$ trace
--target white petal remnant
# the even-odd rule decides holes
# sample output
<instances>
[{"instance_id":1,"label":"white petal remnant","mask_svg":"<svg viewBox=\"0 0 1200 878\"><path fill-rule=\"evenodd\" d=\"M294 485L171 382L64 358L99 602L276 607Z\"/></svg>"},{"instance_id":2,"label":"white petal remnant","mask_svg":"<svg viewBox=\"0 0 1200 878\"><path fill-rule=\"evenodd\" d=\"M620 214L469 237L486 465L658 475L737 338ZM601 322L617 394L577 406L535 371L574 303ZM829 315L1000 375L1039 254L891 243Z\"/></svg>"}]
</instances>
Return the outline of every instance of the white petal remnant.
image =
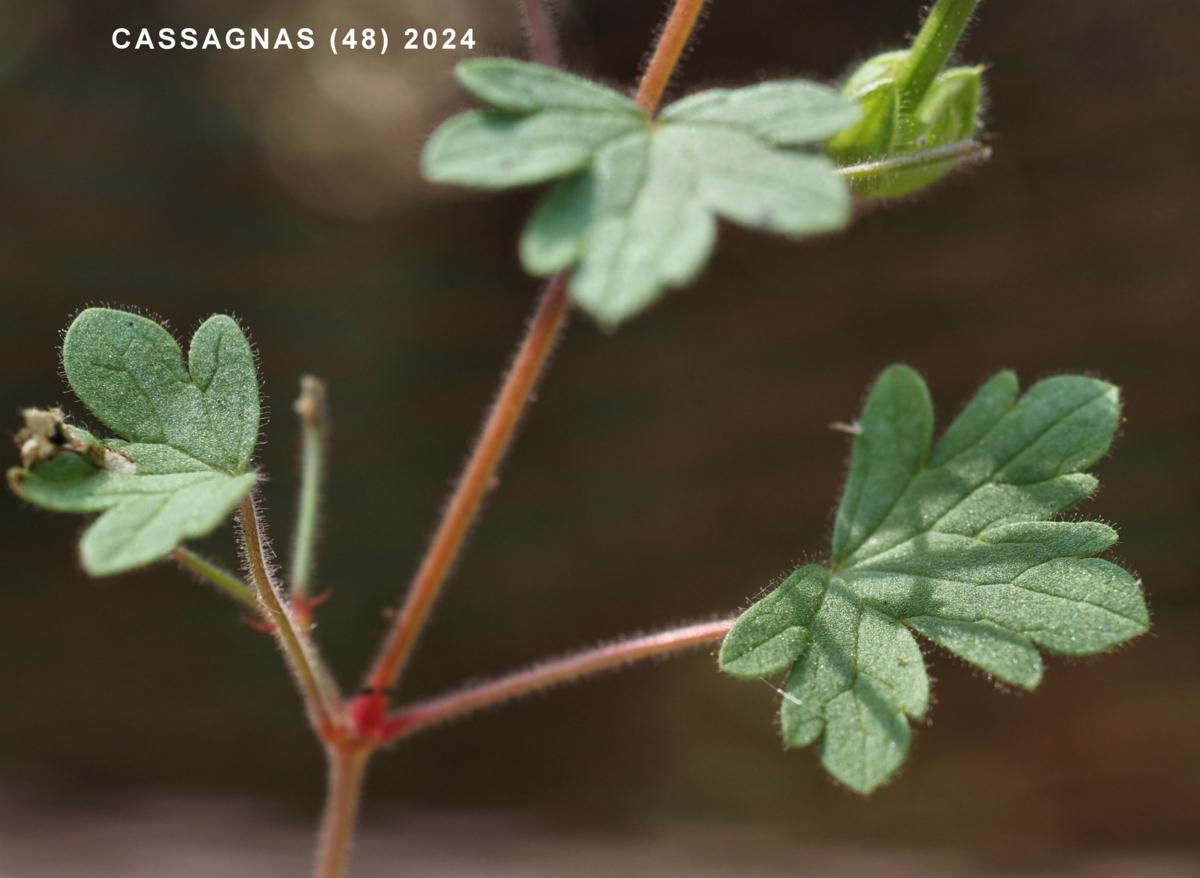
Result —
<instances>
[{"instance_id":1,"label":"white petal remnant","mask_svg":"<svg viewBox=\"0 0 1200 878\"><path fill-rule=\"evenodd\" d=\"M193 336L186 367L177 342L161 326L139 315L108 309L85 309L69 328L63 350L64 370L73 389L93 415L120 437L102 440L64 422L61 410L27 410L25 428L19 435L23 467L9 471L9 483L22 498L51 510L101 514L85 533L80 544L83 566L94 575L114 574L164 558L184 540L205 535L220 524L253 486L258 478L248 467L258 439L259 411L258 381L253 354L245 337L231 317L215 316L206 321Z\"/></svg>"}]
</instances>

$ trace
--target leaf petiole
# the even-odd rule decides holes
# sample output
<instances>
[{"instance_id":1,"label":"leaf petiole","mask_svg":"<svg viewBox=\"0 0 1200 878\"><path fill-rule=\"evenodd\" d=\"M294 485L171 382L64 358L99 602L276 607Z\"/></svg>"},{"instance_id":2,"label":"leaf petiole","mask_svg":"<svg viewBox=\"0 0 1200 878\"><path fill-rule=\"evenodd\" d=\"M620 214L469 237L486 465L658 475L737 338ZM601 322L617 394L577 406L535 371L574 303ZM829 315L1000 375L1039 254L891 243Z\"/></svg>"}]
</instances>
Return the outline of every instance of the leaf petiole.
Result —
<instances>
[{"instance_id":1,"label":"leaf petiole","mask_svg":"<svg viewBox=\"0 0 1200 878\"><path fill-rule=\"evenodd\" d=\"M340 699L330 674L285 604L271 570L255 497L251 492L242 502L238 511L238 522L241 533L241 546L245 565L255 586L257 596L265 614L272 623L271 629L294 676L310 721L320 737L325 738L341 720Z\"/></svg>"},{"instance_id":2,"label":"leaf petiole","mask_svg":"<svg viewBox=\"0 0 1200 878\"><path fill-rule=\"evenodd\" d=\"M654 657L665 657L721 640L735 622L733 618L691 625L609 643L562 658L543 662L499 678L401 708L389 715L384 728L385 739L390 742L434 726L460 718L485 708L505 703L530 694Z\"/></svg>"},{"instance_id":3,"label":"leaf petiole","mask_svg":"<svg viewBox=\"0 0 1200 878\"><path fill-rule=\"evenodd\" d=\"M230 598L257 617L262 613L262 608L254 594L238 576L222 568L184 546L179 546L172 553L172 557L180 567L212 585L221 593Z\"/></svg>"}]
</instances>

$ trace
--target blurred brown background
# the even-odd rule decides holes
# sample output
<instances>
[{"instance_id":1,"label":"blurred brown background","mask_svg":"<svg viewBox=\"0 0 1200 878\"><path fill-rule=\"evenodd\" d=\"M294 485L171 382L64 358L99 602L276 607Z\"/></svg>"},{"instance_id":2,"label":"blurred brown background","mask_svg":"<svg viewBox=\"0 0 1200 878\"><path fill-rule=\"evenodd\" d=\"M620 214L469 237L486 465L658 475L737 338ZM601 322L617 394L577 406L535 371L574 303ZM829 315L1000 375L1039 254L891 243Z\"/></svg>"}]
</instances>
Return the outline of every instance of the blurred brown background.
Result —
<instances>
[{"instance_id":1,"label":"blurred brown background","mask_svg":"<svg viewBox=\"0 0 1200 878\"><path fill-rule=\"evenodd\" d=\"M722 679L704 654L600 680L468 720L377 760L371 803L432 813L524 813L542 825L630 833L661 824L746 826L797 847L948 848L1013 866L1064 852L1194 852L1200 827L1200 612L1196 554L1200 403L1195 384L1200 306L1200 128L1196 115L1198 6L1191 0L1011 0L985 4L963 57L988 62L990 162L913 203L867 212L845 236L797 246L727 228L704 278L611 336L577 316L407 680L414 695L620 633L730 612L795 562L822 554L848 448L828 423L853 418L866 383L888 362L906 360L927 375L944 416L996 368L1015 367L1026 382L1059 370L1095 371L1125 388L1128 418L1116 453L1098 467L1104 488L1087 513L1120 525L1119 557L1143 575L1155 621L1153 633L1114 655L1087 661L1053 659L1036 695L1007 694L940 653L929 656L938 701L898 782L865 801L831 785L812 751L782 753L773 726L776 696L765 686ZM85 303L147 308L186 335L210 311L232 310L255 334L272 413L260 456L276 543L287 549L297 447L289 404L304 370L330 382L336 430L321 578L335 593L320 615L319 638L348 684L360 672L417 557L538 289L515 260L515 242L532 194L492 195L425 185L416 174L420 145L437 120L469 103L449 78L456 52L331 57L327 52L116 52L109 43L114 26L355 25L474 27L480 53L524 53L517 4L492 0L324 3L24 3L0 1L0 186L6 197L0 228L0 409L15 428L19 406L61 401L81 413L57 378L56 335ZM4 570L0 592L0 786L45 809L157 794L270 795L284 812L307 820L320 799L320 758L269 639L239 624L236 611L166 565L112 581L86 582L72 557L79 521L30 510L6 494L0 502ZM897 44L916 26L920 2L714 1L675 90L798 73L833 81L864 55ZM569 67L613 82L633 83L665 1L561 0L556 5ZM233 562L232 541L224 531L202 547Z\"/></svg>"}]
</instances>

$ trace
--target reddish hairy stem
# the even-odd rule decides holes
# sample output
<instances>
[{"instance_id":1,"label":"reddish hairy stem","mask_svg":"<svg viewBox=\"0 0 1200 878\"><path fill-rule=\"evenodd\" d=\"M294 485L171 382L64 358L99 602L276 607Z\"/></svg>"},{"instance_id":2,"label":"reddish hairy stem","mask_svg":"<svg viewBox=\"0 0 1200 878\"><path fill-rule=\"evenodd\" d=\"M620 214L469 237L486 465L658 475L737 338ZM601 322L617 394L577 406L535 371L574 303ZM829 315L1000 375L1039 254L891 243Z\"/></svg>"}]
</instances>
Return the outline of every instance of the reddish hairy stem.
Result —
<instances>
[{"instance_id":1,"label":"reddish hairy stem","mask_svg":"<svg viewBox=\"0 0 1200 878\"><path fill-rule=\"evenodd\" d=\"M385 739L389 724L386 713L389 691L399 677L469 529L495 477L495 472L563 326L567 308L567 275L561 272L549 281L510 369L402 606L365 681L365 693L344 705L341 715L356 732L356 740L326 740L331 769L317 870L318 878L340 878L344 873L368 755ZM711 623L616 644L546 664L478 688L420 705L395 717L407 725L395 735L566 680L722 637L730 623ZM702 7L704 0L678 0L638 90L639 104L651 114L657 105ZM549 64L547 45L537 46L537 38L551 34L542 15L544 11L536 0L526 0L536 55Z\"/></svg>"},{"instance_id":2,"label":"reddish hairy stem","mask_svg":"<svg viewBox=\"0 0 1200 878\"><path fill-rule=\"evenodd\" d=\"M456 719L484 708L499 704L561 684L654 657L671 655L723 639L735 620L725 619L713 622L700 623L606 644L559 659L547 661L503 677L401 708L389 715L383 726L384 740L395 740L437 724Z\"/></svg>"},{"instance_id":3,"label":"reddish hairy stem","mask_svg":"<svg viewBox=\"0 0 1200 878\"><path fill-rule=\"evenodd\" d=\"M368 749L331 746L327 748L328 776L328 792L318 840L318 847L314 873L315 878L343 878L347 874L352 839L361 797L361 790L370 753Z\"/></svg>"},{"instance_id":4,"label":"reddish hairy stem","mask_svg":"<svg viewBox=\"0 0 1200 878\"><path fill-rule=\"evenodd\" d=\"M486 494L492 486L497 467L508 445L562 327L567 307L566 276L561 274L554 277L546 287L508 374L418 571L405 601L365 682L365 689L375 692L390 689L397 680Z\"/></svg>"},{"instance_id":5,"label":"reddish hairy stem","mask_svg":"<svg viewBox=\"0 0 1200 878\"><path fill-rule=\"evenodd\" d=\"M706 0L677 0L660 36L654 52L641 80L635 100L650 116L654 114L677 67L683 51L693 32Z\"/></svg>"},{"instance_id":6,"label":"reddish hairy stem","mask_svg":"<svg viewBox=\"0 0 1200 878\"><path fill-rule=\"evenodd\" d=\"M334 725L334 704L337 695L322 661L285 604L272 574L255 495L252 490L243 500L239 508L238 521L242 534L242 547L245 564L255 586L256 594L288 665L294 675L310 721L319 736L324 736Z\"/></svg>"},{"instance_id":7,"label":"reddish hairy stem","mask_svg":"<svg viewBox=\"0 0 1200 878\"><path fill-rule=\"evenodd\" d=\"M545 6L545 0L523 0L523 8L526 19L532 58L539 63L551 67L560 67L560 56L556 37L550 16Z\"/></svg>"},{"instance_id":8,"label":"reddish hairy stem","mask_svg":"<svg viewBox=\"0 0 1200 878\"><path fill-rule=\"evenodd\" d=\"M418 636L486 494L493 481L498 466L561 329L567 308L567 274L559 273L548 284L513 363L415 577L408 594L365 681L363 689L377 697L394 686L402 672ZM704 5L704 0L677 0L638 89L638 103L651 114L655 110Z\"/></svg>"}]
</instances>

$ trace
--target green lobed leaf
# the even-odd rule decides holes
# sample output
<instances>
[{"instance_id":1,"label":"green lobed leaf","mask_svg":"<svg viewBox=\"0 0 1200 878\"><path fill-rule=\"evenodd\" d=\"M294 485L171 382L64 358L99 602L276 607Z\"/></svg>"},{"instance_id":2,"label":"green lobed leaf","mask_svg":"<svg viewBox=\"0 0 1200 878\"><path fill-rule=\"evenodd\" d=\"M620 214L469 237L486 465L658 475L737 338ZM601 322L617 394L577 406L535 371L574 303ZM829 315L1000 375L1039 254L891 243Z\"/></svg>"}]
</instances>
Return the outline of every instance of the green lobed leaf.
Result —
<instances>
[{"instance_id":1,"label":"green lobed leaf","mask_svg":"<svg viewBox=\"0 0 1200 878\"><path fill-rule=\"evenodd\" d=\"M715 244L717 217L794 238L844 227L850 216L850 191L828 158L796 151L795 147L815 146L858 118L855 102L826 87L800 80L770 82L739 89L718 89L691 96L665 109L653 124L629 98L598 84L559 71L508 59L473 59L458 66L459 80L493 109L460 114L436 130L423 155L423 170L430 180L499 189L562 178L537 207L520 242L520 256L528 272L541 276L571 270L571 298L604 325L614 326L656 301L666 289L686 285L703 269Z\"/></svg>"},{"instance_id":2,"label":"green lobed leaf","mask_svg":"<svg viewBox=\"0 0 1200 878\"><path fill-rule=\"evenodd\" d=\"M783 146L801 146L824 141L857 121L861 114L854 104L826 87L804 80L779 80L736 89L712 89L683 98L663 111L659 120L669 124L677 122L722 125L754 135L770 145Z\"/></svg>"},{"instance_id":3,"label":"green lobed leaf","mask_svg":"<svg viewBox=\"0 0 1200 878\"><path fill-rule=\"evenodd\" d=\"M258 382L252 349L235 321L221 314L210 318L194 333L186 367L179 346L168 332L153 321L129 312L96 308L83 311L68 329L63 348L63 366L70 386L95 417L120 437L98 442L86 432L64 424L61 428L70 441L61 453L24 469L10 471L10 482L24 499L49 509L80 513L103 513L84 533L80 546L83 565L93 575L110 575L163 558L183 541L205 535L219 525L255 483L257 476L248 469L257 442L260 413ZM78 452L98 445L103 454Z\"/></svg>"},{"instance_id":4,"label":"green lobed leaf","mask_svg":"<svg viewBox=\"0 0 1200 878\"><path fill-rule=\"evenodd\" d=\"M723 641L719 657L722 669L735 676L753 678L770 675L790 667L802 654L810 641L808 624L820 606L828 585L828 571L819 565L808 565L794 571L781 585L742 614Z\"/></svg>"},{"instance_id":5,"label":"green lobed leaf","mask_svg":"<svg viewBox=\"0 0 1200 878\"><path fill-rule=\"evenodd\" d=\"M1036 647L1067 655L1093 655L1147 631L1149 619L1139 582L1132 574L1098 556L1118 539L1104 523L1051 520L1093 492L1098 482L1083 471L1107 451L1120 417L1119 392L1107 382L1083 376L1060 376L1040 381L1020 396L1015 375L1003 371L986 383L934 445L932 404L923 380L907 366L892 366L880 376L868 396L858 424L847 481L835 523L830 570L807 566L795 572L780 588L747 610L728 633L720 658L723 669L736 676L763 676L790 668L780 715L784 740L790 747L820 742L822 762L834 777L859 792L869 792L887 780L903 759L910 742L909 718L922 717L928 705L928 681L914 632L1003 681L1030 689L1039 683L1044 668Z\"/></svg>"},{"instance_id":6,"label":"green lobed leaf","mask_svg":"<svg viewBox=\"0 0 1200 878\"><path fill-rule=\"evenodd\" d=\"M530 273L547 275L576 265L570 288L575 301L605 326L614 326L658 300L664 289L681 286L692 280L706 264L715 241L717 216L745 226L796 238L835 230L848 223L851 205L848 188L831 163L822 157L774 149L756 136L729 126L664 121L656 130L635 133L602 148L588 173L562 182L548 194L531 219L522 240L521 255Z\"/></svg>"},{"instance_id":7,"label":"green lobed leaf","mask_svg":"<svg viewBox=\"0 0 1200 878\"><path fill-rule=\"evenodd\" d=\"M878 525L908 487L917 472L924 467L933 429L932 405L925 384L915 372L905 367L893 366L882 374L870 392L858 425L860 431L854 445L848 477L836 518L832 546L832 556L835 564L846 555L849 547L861 543Z\"/></svg>"},{"instance_id":8,"label":"green lobed leaf","mask_svg":"<svg viewBox=\"0 0 1200 878\"><path fill-rule=\"evenodd\" d=\"M621 114L642 118L643 112L632 99L598 83L558 69L510 58L487 57L464 60L455 67L455 74L461 84L475 96L499 109L517 113L534 113L550 109Z\"/></svg>"},{"instance_id":9,"label":"green lobed leaf","mask_svg":"<svg viewBox=\"0 0 1200 878\"><path fill-rule=\"evenodd\" d=\"M422 171L430 181L496 189L528 185L554 179L586 169L601 146L625 134L645 128L646 116L631 99L599 84L554 68L506 58L477 58L459 62L455 73L465 88L493 107L489 110L465 112L451 118L435 131L422 154Z\"/></svg>"},{"instance_id":10,"label":"green lobed leaf","mask_svg":"<svg viewBox=\"0 0 1200 878\"><path fill-rule=\"evenodd\" d=\"M821 757L828 771L848 786L862 793L875 788L893 772L908 751L910 733L906 716L921 717L928 707L929 686L921 653L909 631L895 619L862 604L853 591L837 578L832 578L812 625L812 644L795 665L789 677L780 716L784 741L790 746L804 746L822 738Z\"/></svg>"},{"instance_id":11,"label":"green lobed leaf","mask_svg":"<svg viewBox=\"0 0 1200 878\"><path fill-rule=\"evenodd\" d=\"M696 199L697 178L694 168L681 159L678 143L669 135L640 132L617 142L597 156L593 204L586 207L590 218L580 244L582 255L569 287L574 301L604 325L613 326L650 304L665 287L678 287L694 279L707 261L716 237L715 217Z\"/></svg>"},{"instance_id":12,"label":"green lobed leaf","mask_svg":"<svg viewBox=\"0 0 1200 878\"><path fill-rule=\"evenodd\" d=\"M540 183L579 171L590 164L599 148L614 138L643 127L642 118L613 114L587 114L571 111L548 111L527 115L482 111L471 111L453 117L435 131L425 149L422 159L423 172L428 180L491 189L500 189Z\"/></svg>"}]
</instances>

